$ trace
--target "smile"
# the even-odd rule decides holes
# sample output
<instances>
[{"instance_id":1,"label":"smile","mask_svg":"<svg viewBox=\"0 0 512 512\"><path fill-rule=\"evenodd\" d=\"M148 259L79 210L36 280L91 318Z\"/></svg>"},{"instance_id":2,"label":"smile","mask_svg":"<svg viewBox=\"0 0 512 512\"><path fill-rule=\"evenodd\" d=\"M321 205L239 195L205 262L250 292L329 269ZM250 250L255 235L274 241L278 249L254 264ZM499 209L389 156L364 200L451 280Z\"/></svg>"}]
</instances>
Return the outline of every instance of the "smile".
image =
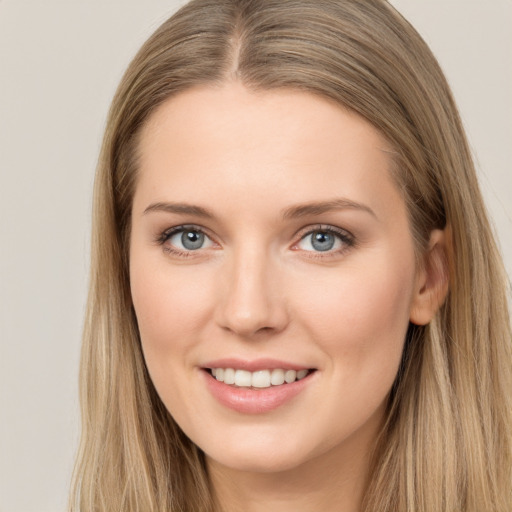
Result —
<instances>
[{"instance_id":1,"label":"smile","mask_svg":"<svg viewBox=\"0 0 512 512\"><path fill-rule=\"evenodd\" d=\"M214 368L210 369L211 375L219 382L237 387L265 389L274 386L280 386L284 384L290 384L306 377L312 370L302 369L297 371L292 369L280 369L282 368L258 370L253 372L241 369L227 368Z\"/></svg>"},{"instance_id":2,"label":"smile","mask_svg":"<svg viewBox=\"0 0 512 512\"><path fill-rule=\"evenodd\" d=\"M295 397L306 393L306 389L313 387L319 373L316 368L307 368L288 363L268 359L250 362L232 359L225 359L209 363L201 368L205 385L217 402L231 410L244 414L256 414L267 413L294 401Z\"/></svg>"}]
</instances>

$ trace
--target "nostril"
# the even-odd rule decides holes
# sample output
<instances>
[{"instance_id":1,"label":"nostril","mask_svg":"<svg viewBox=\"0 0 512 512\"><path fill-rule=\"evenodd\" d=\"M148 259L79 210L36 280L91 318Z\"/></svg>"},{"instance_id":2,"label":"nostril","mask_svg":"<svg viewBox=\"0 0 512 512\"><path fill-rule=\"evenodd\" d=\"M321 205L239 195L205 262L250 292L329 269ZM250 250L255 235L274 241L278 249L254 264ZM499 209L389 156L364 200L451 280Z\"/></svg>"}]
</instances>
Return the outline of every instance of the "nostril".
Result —
<instances>
[{"instance_id":1,"label":"nostril","mask_svg":"<svg viewBox=\"0 0 512 512\"><path fill-rule=\"evenodd\" d=\"M289 316L283 299L276 293L268 291L264 275L259 277L252 272L251 276L245 275L240 275L230 281L230 287L222 299L218 301L215 314L215 321L222 330L246 339L252 339L281 332L285 329L289 322Z\"/></svg>"}]
</instances>

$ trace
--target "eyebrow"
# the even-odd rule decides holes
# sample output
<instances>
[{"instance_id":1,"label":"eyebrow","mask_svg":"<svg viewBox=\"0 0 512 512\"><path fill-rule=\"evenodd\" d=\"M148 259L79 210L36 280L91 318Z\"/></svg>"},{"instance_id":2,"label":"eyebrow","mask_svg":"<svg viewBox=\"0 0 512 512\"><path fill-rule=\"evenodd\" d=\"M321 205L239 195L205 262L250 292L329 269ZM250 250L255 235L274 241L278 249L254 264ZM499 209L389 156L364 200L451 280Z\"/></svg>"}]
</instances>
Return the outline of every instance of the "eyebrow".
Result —
<instances>
[{"instance_id":1,"label":"eyebrow","mask_svg":"<svg viewBox=\"0 0 512 512\"><path fill-rule=\"evenodd\" d=\"M343 198L335 198L330 200L318 202L313 202L305 204L293 206L285 209L283 212L283 218L286 219L298 218L310 215L318 215L335 210L343 210L347 209L363 211L372 215L373 217L377 218L376 214L371 208L366 205Z\"/></svg>"},{"instance_id":2,"label":"eyebrow","mask_svg":"<svg viewBox=\"0 0 512 512\"><path fill-rule=\"evenodd\" d=\"M329 200L296 205L287 208L282 211L282 219L292 219L323 214L330 211L349 209L362 211L368 213L377 218L373 210L364 204L355 202L344 198L337 198ZM214 218L214 214L209 210L203 207L186 203L158 202L152 204L145 209L143 214L154 212L162 212L195 216L210 219Z\"/></svg>"},{"instance_id":3,"label":"eyebrow","mask_svg":"<svg viewBox=\"0 0 512 512\"><path fill-rule=\"evenodd\" d=\"M214 216L210 211L202 207L185 203L178 203L160 202L152 204L145 209L143 213L144 215L151 212L163 212L179 214L191 215L199 217L208 218L213 218Z\"/></svg>"}]
</instances>

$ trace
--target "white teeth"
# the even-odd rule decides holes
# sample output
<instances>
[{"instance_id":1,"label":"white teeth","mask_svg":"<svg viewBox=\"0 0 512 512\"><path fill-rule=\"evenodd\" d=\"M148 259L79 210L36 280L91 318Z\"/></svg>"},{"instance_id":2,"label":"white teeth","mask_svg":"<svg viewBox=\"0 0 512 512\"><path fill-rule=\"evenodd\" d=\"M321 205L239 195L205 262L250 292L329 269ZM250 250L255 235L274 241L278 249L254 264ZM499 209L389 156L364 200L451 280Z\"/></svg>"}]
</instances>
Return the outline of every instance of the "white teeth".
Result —
<instances>
[{"instance_id":1,"label":"white teeth","mask_svg":"<svg viewBox=\"0 0 512 512\"><path fill-rule=\"evenodd\" d=\"M224 370L224 383L229 384L235 384L235 373L234 369L230 368L228 368Z\"/></svg>"},{"instance_id":2,"label":"white teeth","mask_svg":"<svg viewBox=\"0 0 512 512\"><path fill-rule=\"evenodd\" d=\"M309 374L309 370L303 369L298 371L292 370L277 369L269 370L261 370L254 372L244 370L229 368L211 368L212 375L219 381L230 385L234 385L240 387L267 388L273 386L278 386L287 383L291 383L304 378Z\"/></svg>"},{"instance_id":3,"label":"white teeth","mask_svg":"<svg viewBox=\"0 0 512 512\"><path fill-rule=\"evenodd\" d=\"M280 369L275 369L272 371L271 378L271 384L274 385L280 385L284 384L285 380L284 375L284 370Z\"/></svg>"},{"instance_id":4,"label":"white teeth","mask_svg":"<svg viewBox=\"0 0 512 512\"><path fill-rule=\"evenodd\" d=\"M308 374L308 370L302 369L304 370L301 370L297 371L297 376L296 374L297 380L301 380L302 379Z\"/></svg>"},{"instance_id":5,"label":"white teeth","mask_svg":"<svg viewBox=\"0 0 512 512\"><path fill-rule=\"evenodd\" d=\"M294 370L287 370L285 373L285 382L287 383L291 383L295 381L297 372Z\"/></svg>"},{"instance_id":6,"label":"white teeth","mask_svg":"<svg viewBox=\"0 0 512 512\"><path fill-rule=\"evenodd\" d=\"M265 388L270 387L271 383L270 372L269 370L263 370L252 373L252 387L261 388Z\"/></svg>"},{"instance_id":7,"label":"white teeth","mask_svg":"<svg viewBox=\"0 0 512 512\"><path fill-rule=\"evenodd\" d=\"M234 384L237 386L242 387L250 387L252 384L252 377L251 372L244 370L236 370L235 373L235 380Z\"/></svg>"}]
</instances>

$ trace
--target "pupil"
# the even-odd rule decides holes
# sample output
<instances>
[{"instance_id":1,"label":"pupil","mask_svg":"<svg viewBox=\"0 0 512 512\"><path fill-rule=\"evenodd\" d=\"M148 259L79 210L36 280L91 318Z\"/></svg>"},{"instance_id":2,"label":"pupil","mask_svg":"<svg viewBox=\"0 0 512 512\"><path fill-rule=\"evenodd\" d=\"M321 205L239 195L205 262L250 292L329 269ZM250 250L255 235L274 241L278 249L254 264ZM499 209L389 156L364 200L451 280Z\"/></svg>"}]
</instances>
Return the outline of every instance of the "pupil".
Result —
<instances>
[{"instance_id":1,"label":"pupil","mask_svg":"<svg viewBox=\"0 0 512 512\"><path fill-rule=\"evenodd\" d=\"M203 245L204 239L204 234L194 231L187 231L182 234L181 240L184 247L189 250L194 250L199 248Z\"/></svg>"},{"instance_id":2,"label":"pupil","mask_svg":"<svg viewBox=\"0 0 512 512\"><path fill-rule=\"evenodd\" d=\"M312 245L316 250L321 251L326 251L331 249L334 245L335 239L331 234L324 232L317 232L313 234Z\"/></svg>"}]
</instances>

